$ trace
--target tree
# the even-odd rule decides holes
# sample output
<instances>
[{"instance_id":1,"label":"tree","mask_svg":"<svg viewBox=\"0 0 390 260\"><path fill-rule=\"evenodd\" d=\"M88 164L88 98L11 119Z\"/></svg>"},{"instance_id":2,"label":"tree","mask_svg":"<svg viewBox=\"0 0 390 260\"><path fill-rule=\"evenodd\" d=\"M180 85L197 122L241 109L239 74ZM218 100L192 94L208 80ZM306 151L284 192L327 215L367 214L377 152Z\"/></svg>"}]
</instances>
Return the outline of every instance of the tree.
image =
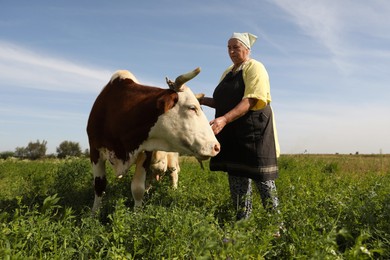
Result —
<instances>
[{"instance_id":1,"label":"tree","mask_svg":"<svg viewBox=\"0 0 390 260\"><path fill-rule=\"evenodd\" d=\"M83 154L85 157L89 157L90 155L89 149L85 149Z\"/></svg>"},{"instance_id":2,"label":"tree","mask_svg":"<svg viewBox=\"0 0 390 260\"><path fill-rule=\"evenodd\" d=\"M38 139L36 142L29 142L29 143L26 148L27 156L28 159L35 160L41 158L42 158L45 156L47 148L46 145L47 145L47 141L43 140L41 143Z\"/></svg>"},{"instance_id":3,"label":"tree","mask_svg":"<svg viewBox=\"0 0 390 260\"><path fill-rule=\"evenodd\" d=\"M22 159L26 158L26 148L24 147L17 147L15 150L15 157Z\"/></svg>"},{"instance_id":4,"label":"tree","mask_svg":"<svg viewBox=\"0 0 390 260\"><path fill-rule=\"evenodd\" d=\"M79 143L75 142L67 141L63 141L56 149L58 155L56 156L59 158L64 158L68 156L74 156L78 157L81 156L81 149Z\"/></svg>"},{"instance_id":5,"label":"tree","mask_svg":"<svg viewBox=\"0 0 390 260\"><path fill-rule=\"evenodd\" d=\"M15 150L15 156L23 159L25 158L33 160L39 159L44 157L46 153L47 147L46 148L47 143L44 139L41 143L38 139L36 142L29 142L27 146L28 147L17 147Z\"/></svg>"},{"instance_id":6,"label":"tree","mask_svg":"<svg viewBox=\"0 0 390 260\"><path fill-rule=\"evenodd\" d=\"M0 159L6 159L14 156L15 154L14 152L10 151L4 151L6 152L1 152L0 155Z\"/></svg>"}]
</instances>

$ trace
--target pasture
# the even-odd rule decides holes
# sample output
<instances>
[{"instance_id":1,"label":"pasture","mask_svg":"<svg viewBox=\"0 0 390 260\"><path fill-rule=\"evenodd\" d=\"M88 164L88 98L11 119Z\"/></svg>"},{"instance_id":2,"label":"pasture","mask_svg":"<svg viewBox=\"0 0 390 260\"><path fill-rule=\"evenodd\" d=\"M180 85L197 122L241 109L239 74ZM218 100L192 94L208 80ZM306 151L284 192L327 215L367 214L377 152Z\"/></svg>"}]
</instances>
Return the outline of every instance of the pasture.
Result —
<instances>
[{"instance_id":1,"label":"pasture","mask_svg":"<svg viewBox=\"0 0 390 260\"><path fill-rule=\"evenodd\" d=\"M103 207L98 217L90 217L90 211L93 201L92 174L89 159L79 159L30 161L8 160L0 161L0 259L390 259L390 155L282 155L279 161L280 175L276 182L279 196L281 213L286 229L280 238L272 237L277 225L276 217L266 212L261 205L259 195L255 191L253 216L247 221L235 222L230 202L228 182L225 173L208 171L208 162L204 162L204 171L192 158L182 157L178 189L172 190L168 175L146 195L144 210L134 212L130 186L132 171L122 179L115 179L111 169L107 165L109 185L103 200Z\"/></svg>"}]
</instances>

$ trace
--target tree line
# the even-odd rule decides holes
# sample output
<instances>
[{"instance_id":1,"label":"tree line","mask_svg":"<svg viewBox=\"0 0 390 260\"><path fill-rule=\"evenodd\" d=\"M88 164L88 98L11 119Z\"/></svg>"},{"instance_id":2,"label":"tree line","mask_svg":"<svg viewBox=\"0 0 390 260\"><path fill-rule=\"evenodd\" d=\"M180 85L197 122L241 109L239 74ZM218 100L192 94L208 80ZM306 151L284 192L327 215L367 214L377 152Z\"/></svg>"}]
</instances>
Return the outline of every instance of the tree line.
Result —
<instances>
[{"instance_id":1,"label":"tree line","mask_svg":"<svg viewBox=\"0 0 390 260\"><path fill-rule=\"evenodd\" d=\"M60 158L60 159L68 157L76 157L89 156L89 151L87 148L83 153L80 146L78 142L67 141L63 141L56 149L56 154L46 154L47 150L47 141L43 140L43 141L38 140L34 142L30 141L26 147L17 147L14 152L10 151L0 152L0 159L6 159L12 157L23 159L35 160L39 159L48 158Z\"/></svg>"}]
</instances>

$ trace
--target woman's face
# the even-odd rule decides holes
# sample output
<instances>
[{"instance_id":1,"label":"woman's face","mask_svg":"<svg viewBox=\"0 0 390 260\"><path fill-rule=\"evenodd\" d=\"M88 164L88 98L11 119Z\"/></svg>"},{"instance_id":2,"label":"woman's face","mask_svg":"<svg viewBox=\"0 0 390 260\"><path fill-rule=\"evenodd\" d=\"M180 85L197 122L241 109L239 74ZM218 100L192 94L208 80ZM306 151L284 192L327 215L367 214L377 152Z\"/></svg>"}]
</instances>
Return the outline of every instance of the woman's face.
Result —
<instances>
[{"instance_id":1,"label":"woman's face","mask_svg":"<svg viewBox=\"0 0 390 260\"><path fill-rule=\"evenodd\" d=\"M228 50L229 56L234 64L237 65L238 65L247 60L249 56L250 50L245 47L238 39L233 38L228 40Z\"/></svg>"}]
</instances>

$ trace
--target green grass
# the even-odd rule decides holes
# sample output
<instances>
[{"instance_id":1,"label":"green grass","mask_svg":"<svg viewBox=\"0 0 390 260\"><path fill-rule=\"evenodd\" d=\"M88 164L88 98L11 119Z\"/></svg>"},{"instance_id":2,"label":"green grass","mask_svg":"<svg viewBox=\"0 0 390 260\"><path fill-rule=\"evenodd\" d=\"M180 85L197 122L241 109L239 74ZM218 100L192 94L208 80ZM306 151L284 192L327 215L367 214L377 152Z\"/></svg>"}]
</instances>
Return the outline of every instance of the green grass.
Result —
<instances>
[{"instance_id":1,"label":"green grass","mask_svg":"<svg viewBox=\"0 0 390 260\"><path fill-rule=\"evenodd\" d=\"M90 210L93 202L92 173L88 159L32 161L0 160L0 259L7 259L390 259L390 157L383 155L372 156L356 155L284 155L279 159L280 177L276 181L280 202L281 215L286 229L281 238L273 238L278 222L275 216L266 212L262 207L259 196L255 192L253 216L247 221L235 223L226 174L208 171L208 162L204 163L205 171L191 158L181 157L181 171L179 175L179 188L173 191L167 176L145 196L145 207L140 211L134 212L130 188L132 168L130 174L121 179L116 179L111 169L107 166L109 183L99 217L91 217Z\"/></svg>"}]
</instances>

